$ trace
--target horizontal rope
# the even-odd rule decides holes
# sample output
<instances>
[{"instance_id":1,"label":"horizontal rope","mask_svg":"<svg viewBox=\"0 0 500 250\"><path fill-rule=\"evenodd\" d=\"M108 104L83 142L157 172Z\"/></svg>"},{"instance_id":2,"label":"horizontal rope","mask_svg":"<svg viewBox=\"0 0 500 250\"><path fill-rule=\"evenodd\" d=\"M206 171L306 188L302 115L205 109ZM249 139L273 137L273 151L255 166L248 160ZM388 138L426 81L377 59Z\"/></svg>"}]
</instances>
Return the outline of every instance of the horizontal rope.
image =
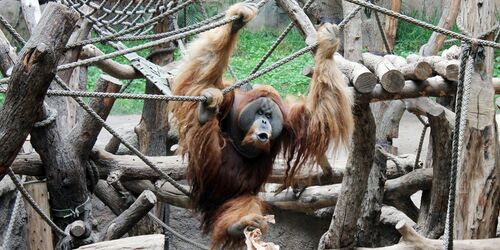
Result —
<instances>
[{"instance_id":1,"label":"horizontal rope","mask_svg":"<svg viewBox=\"0 0 500 250\"><path fill-rule=\"evenodd\" d=\"M88 65L93 63L127 54L149 48L155 46L170 42L181 39L188 36L196 34L219 27L234 21L240 18L239 16L233 16L213 23L199 28L194 29L184 33L172 36L158 40L146 43L145 44L118 51L103 55L62 65L57 68L57 71L61 71L71 69L80 66Z\"/></svg>"},{"instance_id":2,"label":"horizontal rope","mask_svg":"<svg viewBox=\"0 0 500 250\"><path fill-rule=\"evenodd\" d=\"M374 10L396 18L406 21L425 28L457 39L465 42L496 48L500 48L500 44L492 41L485 40L474 38L464 35L448 30L439 27L419 20L399 13L376 5L370 3L365 1L357 0L345 0L345 1L369 8Z\"/></svg>"},{"instance_id":3,"label":"horizontal rope","mask_svg":"<svg viewBox=\"0 0 500 250\"><path fill-rule=\"evenodd\" d=\"M226 14L222 13L202 21L183 28L173 31L166 32L154 34L145 35L129 36L115 37L117 38L110 39L110 41L125 41L146 40L152 40L159 39L167 37L189 31L196 28L202 27L202 26L217 20L221 18Z\"/></svg>"}]
</instances>

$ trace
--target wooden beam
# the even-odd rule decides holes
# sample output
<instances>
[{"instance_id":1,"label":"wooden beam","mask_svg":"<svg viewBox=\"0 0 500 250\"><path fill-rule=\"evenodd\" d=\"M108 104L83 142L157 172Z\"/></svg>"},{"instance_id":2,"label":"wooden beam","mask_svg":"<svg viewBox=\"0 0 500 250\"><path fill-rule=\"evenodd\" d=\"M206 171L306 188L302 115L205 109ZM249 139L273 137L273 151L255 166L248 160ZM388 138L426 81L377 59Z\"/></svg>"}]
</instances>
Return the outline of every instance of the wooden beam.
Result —
<instances>
[{"instance_id":1,"label":"wooden beam","mask_svg":"<svg viewBox=\"0 0 500 250\"><path fill-rule=\"evenodd\" d=\"M441 16L439 21L438 26L439 27L449 30L452 28L456 21L460 8L460 4L461 0L452 0L443 2L443 7L441 11ZM432 56L437 54L442 47L446 38L446 36L442 34L437 32L433 32L427 43L420 48L420 54L424 56Z\"/></svg>"},{"instance_id":2,"label":"wooden beam","mask_svg":"<svg viewBox=\"0 0 500 250\"><path fill-rule=\"evenodd\" d=\"M299 195L290 189L285 190L279 193L269 192L262 192L258 194L264 201L271 205L281 209L310 213L322 208L331 207L336 205L343 189L342 184L331 184L333 185L316 186L306 187ZM407 198L412 194L420 190L430 190L432 183L432 169L419 169L397 178L385 182L384 190L384 200L394 201L397 203L399 199ZM157 197L161 201L180 207L186 208L190 207L190 201L188 197L183 194L170 184L168 182L159 180L154 184L149 181L133 181L123 182L123 185L129 190L135 193L140 193L145 190L151 190Z\"/></svg>"},{"instance_id":3,"label":"wooden beam","mask_svg":"<svg viewBox=\"0 0 500 250\"><path fill-rule=\"evenodd\" d=\"M377 75L381 84L386 91L390 93L397 93L401 91L405 83L403 74L397 70L395 66L388 60L383 57L375 55L371 53L363 53L362 56L364 65Z\"/></svg>"},{"instance_id":4,"label":"wooden beam","mask_svg":"<svg viewBox=\"0 0 500 250\"><path fill-rule=\"evenodd\" d=\"M376 76L362 64L354 62L347 60L341 55L338 53L334 53L334 59L338 67L343 74L346 75L349 81L356 91L360 93L370 93L375 86L378 80Z\"/></svg>"},{"instance_id":5,"label":"wooden beam","mask_svg":"<svg viewBox=\"0 0 500 250\"><path fill-rule=\"evenodd\" d=\"M147 215L149 211L153 208L157 201L156 197L150 190L144 190L141 194L133 204L116 218L110 222L106 228L105 233L102 235L101 240L106 241L116 239L122 237L126 233L142 218Z\"/></svg>"},{"instance_id":6,"label":"wooden beam","mask_svg":"<svg viewBox=\"0 0 500 250\"><path fill-rule=\"evenodd\" d=\"M458 60L448 60L442 57L438 56L433 56L421 57L415 54L410 54L407 58L408 63L422 62L427 62L432 68L435 73L439 75L448 80L455 81L459 80L458 79L459 64Z\"/></svg>"},{"instance_id":7,"label":"wooden beam","mask_svg":"<svg viewBox=\"0 0 500 250\"><path fill-rule=\"evenodd\" d=\"M113 77L124 80L127 79L137 79L143 76L131 66L129 65L118 63L111 59L107 59L95 63L94 65L106 73ZM100 49L93 45L87 45L82 48L82 50L80 55L80 59L86 59L103 55L105 54Z\"/></svg>"},{"instance_id":8,"label":"wooden beam","mask_svg":"<svg viewBox=\"0 0 500 250\"><path fill-rule=\"evenodd\" d=\"M164 250L165 235L161 234L154 234L150 235L145 235L132 237L95 243L79 247L77 250L111 250L134 249L162 250Z\"/></svg>"},{"instance_id":9,"label":"wooden beam","mask_svg":"<svg viewBox=\"0 0 500 250\"><path fill-rule=\"evenodd\" d=\"M420 235L410 226L404 221L400 221L396 226L396 228L400 233L402 237L400 243L395 245L391 246L376 248L355 248L361 250L375 249L382 250L403 250L407 249L422 250L438 250L443 249L443 241L439 239L440 240L429 239L424 237ZM491 249L497 249L500 244L500 238L491 238L493 239L470 240L453 240L453 249L460 250L468 250Z\"/></svg>"},{"instance_id":10,"label":"wooden beam","mask_svg":"<svg viewBox=\"0 0 500 250\"><path fill-rule=\"evenodd\" d=\"M25 206L27 217L27 237L26 241L29 249L36 250L49 250L53 249L53 236L51 228L30 205ZM50 210L48 192L46 183L40 182L36 183L26 184L25 187L28 192L41 209L47 214L50 214ZM24 204L27 204L26 200Z\"/></svg>"},{"instance_id":11,"label":"wooden beam","mask_svg":"<svg viewBox=\"0 0 500 250\"><path fill-rule=\"evenodd\" d=\"M291 0L276 0L276 2L288 15L292 20L299 31L303 36L305 38L306 44L310 45L316 42L316 30L314 26L311 22L309 18L304 12L302 8L298 5L297 1Z\"/></svg>"}]
</instances>

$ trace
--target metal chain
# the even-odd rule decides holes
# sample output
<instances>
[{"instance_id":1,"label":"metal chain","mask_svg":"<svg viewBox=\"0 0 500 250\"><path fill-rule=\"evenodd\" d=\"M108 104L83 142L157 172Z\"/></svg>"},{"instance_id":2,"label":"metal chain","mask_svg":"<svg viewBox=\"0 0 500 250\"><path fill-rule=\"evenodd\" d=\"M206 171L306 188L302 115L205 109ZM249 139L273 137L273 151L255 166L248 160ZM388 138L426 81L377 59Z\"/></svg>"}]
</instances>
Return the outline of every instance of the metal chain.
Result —
<instances>
[{"instance_id":1,"label":"metal chain","mask_svg":"<svg viewBox=\"0 0 500 250\"><path fill-rule=\"evenodd\" d=\"M345 1L359 5L365 7L367 7L390 16L403 20L436 32L464 41L468 43L472 43L485 46L496 48L500 48L500 44L492 41L485 40L474 38L448 30L441 28L408 16L402 14L379 6L360 0L345 0Z\"/></svg>"},{"instance_id":2,"label":"metal chain","mask_svg":"<svg viewBox=\"0 0 500 250\"><path fill-rule=\"evenodd\" d=\"M384 45L386 49L386 52L390 54L393 54L393 52L391 48L386 34L382 26L382 24L379 16L377 12L374 13L376 21L376 22L382 38Z\"/></svg>"},{"instance_id":3,"label":"metal chain","mask_svg":"<svg viewBox=\"0 0 500 250\"><path fill-rule=\"evenodd\" d=\"M190 195L189 191L187 190L166 173L156 166L148 157L143 154L136 148L120 135L112 128L107 124L105 120L100 117L90 106L83 102L82 98L76 97L72 98L90 115L112 135L118 139L122 144L130 150L136 155L147 165L160 175L161 177L165 179L180 191L189 197ZM68 86L60 77L56 75L54 79L55 79L59 86L61 86L64 90L71 91L71 90Z\"/></svg>"},{"instance_id":4,"label":"metal chain","mask_svg":"<svg viewBox=\"0 0 500 250\"><path fill-rule=\"evenodd\" d=\"M175 13L182 9L186 6L196 0L187 0L170 10L163 13L141 24L110 35L105 36L91 39L73 43L66 46L67 49L69 49L89 44L93 44L99 42L107 41L117 37L122 36L135 31L139 30L164 18L165 17Z\"/></svg>"},{"instance_id":5,"label":"metal chain","mask_svg":"<svg viewBox=\"0 0 500 250\"><path fill-rule=\"evenodd\" d=\"M257 72L260 68L266 61L271 55L274 51L281 43L285 38L287 35L295 26L294 22L290 22L288 25L269 49L257 64L252 70L250 74ZM304 4L303 9L305 11L311 6L314 1L315 0L307 0L309 1Z\"/></svg>"},{"instance_id":6,"label":"metal chain","mask_svg":"<svg viewBox=\"0 0 500 250\"><path fill-rule=\"evenodd\" d=\"M451 250L453 249L453 232L455 208L456 185L456 181L462 154L462 146L464 135L466 119L468 111L468 105L470 93L470 89L473 67L473 59L470 54L471 46L468 44L463 44L462 47L461 59L459 77L456 96L455 117L455 123L452 146L452 158L450 180L445 229L443 239L444 249Z\"/></svg>"},{"instance_id":7,"label":"metal chain","mask_svg":"<svg viewBox=\"0 0 500 250\"><path fill-rule=\"evenodd\" d=\"M24 187L20 182L19 180L11 168L9 167L7 171L7 173L17 188L21 193L26 200L33 208L42 218L55 232L61 235L66 236L67 234L54 223L50 218L37 204Z\"/></svg>"},{"instance_id":8,"label":"metal chain","mask_svg":"<svg viewBox=\"0 0 500 250\"><path fill-rule=\"evenodd\" d=\"M19 44L24 45L26 42L15 29L1 14L0 16L0 21L2 24L7 30L14 38Z\"/></svg>"}]
</instances>

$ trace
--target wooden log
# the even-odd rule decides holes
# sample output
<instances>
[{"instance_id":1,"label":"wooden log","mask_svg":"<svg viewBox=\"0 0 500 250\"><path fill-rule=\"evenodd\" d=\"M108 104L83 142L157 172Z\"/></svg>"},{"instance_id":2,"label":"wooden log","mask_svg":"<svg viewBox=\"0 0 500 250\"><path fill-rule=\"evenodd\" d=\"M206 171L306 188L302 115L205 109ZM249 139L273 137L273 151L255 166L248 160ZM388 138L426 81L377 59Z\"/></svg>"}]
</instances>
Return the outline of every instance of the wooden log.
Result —
<instances>
[{"instance_id":1,"label":"wooden log","mask_svg":"<svg viewBox=\"0 0 500 250\"><path fill-rule=\"evenodd\" d=\"M13 65L14 65L17 58L16 52L14 47L13 47L5 36L5 35L0 29L0 70L3 76L5 77L10 76L12 69Z\"/></svg>"},{"instance_id":2,"label":"wooden log","mask_svg":"<svg viewBox=\"0 0 500 250\"><path fill-rule=\"evenodd\" d=\"M110 184L103 180L99 180L94 191L94 193L103 203L109 207L112 212L116 215L120 214L127 209L127 203L126 205L123 199Z\"/></svg>"},{"instance_id":3,"label":"wooden log","mask_svg":"<svg viewBox=\"0 0 500 250\"><path fill-rule=\"evenodd\" d=\"M101 150L95 150L91 157L92 161L97 165L100 179L106 179L110 173L118 171L119 175L121 181L138 180L158 180L160 176L136 156L124 155L113 155ZM13 171L18 174L42 177L46 175L45 171L45 167L38 154L34 153L18 155L12 166ZM164 172L170 173L170 176L176 180L181 180L185 178L185 171L188 164L179 156L165 156L161 157L147 157ZM341 182L344 174L344 167L334 167L329 181L325 180L324 175L314 174L307 172L297 174L296 182L308 185L339 183ZM413 167L414 155L403 155L388 162L387 175L388 179L396 178L408 173ZM272 174L268 179L268 183L281 183L284 179L286 164L282 159L278 159L275 163ZM314 168L314 166L309 166L308 169ZM397 165L393 161L397 161Z\"/></svg>"},{"instance_id":4,"label":"wooden log","mask_svg":"<svg viewBox=\"0 0 500 250\"><path fill-rule=\"evenodd\" d=\"M454 81L458 81L459 62L456 60L447 60L439 56L435 56L421 57L414 54L410 54L407 58L408 63L412 63L419 62L423 61L429 63L435 73L439 75L448 80Z\"/></svg>"},{"instance_id":5,"label":"wooden log","mask_svg":"<svg viewBox=\"0 0 500 250\"><path fill-rule=\"evenodd\" d=\"M77 250L111 250L134 249L162 250L164 250L165 235L161 234L154 234L150 235L146 235L130 237L125 238L121 239L100 242L79 247Z\"/></svg>"},{"instance_id":6,"label":"wooden log","mask_svg":"<svg viewBox=\"0 0 500 250\"><path fill-rule=\"evenodd\" d=\"M460 58L461 53L461 49L459 46L455 45L454 45L447 49L446 49L443 51L441 56L447 60L459 60Z\"/></svg>"},{"instance_id":7,"label":"wooden log","mask_svg":"<svg viewBox=\"0 0 500 250\"><path fill-rule=\"evenodd\" d=\"M345 175L342 182L342 188L329 229L322 237L318 249L338 248L351 246L354 242L356 230L356 224L361 211L361 205L367 186L368 176L373 162L375 139L375 125L372 113L369 105L357 103L354 107L353 112L355 119L355 126Z\"/></svg>"},{"instance_id":8,"label":"wooden log","mask_svg":"<svg viewBox=\"0 0 500 250\"><path fill-rule=\"evenodd\" d=\"M141 74L132 67L132 66L124 64L118 63L111 59L106 59L108 60L103 60L95 63L94 65L103 71L107 74L111 75L113 77L124 80L127 79L133 79L142 78ZM87 45L82 48L82 50L80 55L80 59L86 59L98 56L105 55L100 49L93 45Z\"/></svg>"},{"instance_id":9,"label":"wooden log","mask_svg":"<svg viewBox=\"0 0 500 250\"><path fill-rule=\"evenodd\" d=\"M300 195L294 192L290 188L279 193L269 192L262 192L258 195L268 204L281 209L290 210L300 212L311 213L319 209L329 207L336 206L338 199L341 194L342 184L331 184L333 185L315 186L311 186L304 189ZM420 190L430 190L432 183L432 168L416 170L398 178L392 180L388 183L389 179L384 186L384 197L396 201L399 199L406 199L412 194ZM157 197L160 200L179 207L190 208L189 198L183 194L170 184L165 181L159 181L154 184L147 181L127 181L122 184L129 190L135 193L140 193L145 190L151 190Z\"/></svg>"},{"instance_id":10,"label":"wooden log","mask_svg":"<svg viewBox=\"0 0 500 250\"><path fill-rule=\"evenodd\" d=\"M281 9L283 9L288 15L304 38L305 38L306 44L310 45L316 42L316 30L313 25L309 18L304 12L302 8L298 5L297 1L289 0L277 0L276 2Z\"/></svg>"},{"instance_id":11,"label":"wooden log","mask_svg":"<svg viewBox=\"0 0 500 250\"><path fill-rule=\"evenodd\" d=\"M386 91L390 93L396 93L400 92L403 88L405 83L403 74L398 71L394 65L387 60L380 56L375 55L370 53L363 53L362 56L364 65L377 75L381 84Z\"/></svg>"},{"instance_id":12,"label":"wooden log","mask_svg":"<svg viewBox=\"0 0 500 250\"><path fill-rule=\"evenodd\" d=\"M50 107L57 110L56 122L61 134L64 135L68 134L73 127L74 123L75 110L76 109L70 109L75 106L75 102L68 97L60 97L48 96L45 100ZM87 19L83 18L78 21L74 30L69 39L67 44L71 44L88 38L92 24ZM63 58L59 61L59 65L75 62L78 58L82 48L78 47L66 51ZM76 69L72 69L70 70L60 71L56 72L63 82L68 83L73 73ZM63 90L57 83L53 81L50 87L51 90Z\"/></svg>"},{"instance_id":13,"label":"wooden log","mask_svg":"<svg viewBox=\"0 0 500 250\"><path fill-rule=\"evenodd\" d=\"M86 112L81 120L70 133L67 140L71 142L75 151L86 156L90 153L92 148L97 140L97 136L102 128L101 124L89 114ZM96 83L94 92L103 92L116 93L120 91L122 85L118 79L107 75L101 75ZM89 106L102 118L106 120L116 99L114 98L94 98L89 101Z\"/></svg>"},{"instance_id":14,"label":"wooden log","mask_svg":"<svg viewBox=\"0 0 500 250\"><path fill-rule=\"evenodd\" d=\"M43 16L34 33L21 52L21 58L14 68L10 81L17 84L10 84L7 90L4 104L0 111L0 141L4 142L0 147L0 176L4 175L7 169L15 158L31 128L38 118L35 114L39 112L42 105L45 94L51 81L54 76L54 70L64 50L64 47L75 24L78 17L77 13L61 4L51 4L47 6Z\"/></svg>"},{"instance_id":15,"label":"wooden log","mask_svg":"<svg viewBox=\"0 0 500 250\"><path fill-rule=\"evenodd\" d=\"M29 249L36 250L49 250L53 249L53 236L51 228L29 204L25 206L28 220L27 225L28 232L26 241ZM28 192L38 205L46 214L50 214L50 210L48 192L46 183L41 182L37 183L26 184L25 187ZM24 204L28 204L26 200Z\"/></svg>"},{"instance_id":16,"label":"wooden log","mask_svg":"<svg viewBox=\"0 0 500 250\"><path fill-rule=\"evenodd\" d=\"M94 144L101 128L100 124L87 114L67 135L62 134L58 124L54 122L44 127L32 129L32 144L39 154L46 166L47 183L52 197L59 197L51 199L51 208L61 210L70 208L83 207L85 212L80 211L81 213L76 217L71 216L67 217L63 214L54 215L54 222L62 228L64 228L75 220L81 220L86 221L89 219L90 203L87 203L90 195L87 185L93 186L95 183L87 183L87 168L90 151ZM105 120L108 115L114 102L115 98L100 98L91 100L89 104L92 109ZM105 77L97 81L96 90L101 91L112 91L117 92L121 85L117 84L110 78ZM49 140L51 144L46 144Z\"/></svg>"},{"instance_id":17,"label":"wooden log","mask_svg":"<svg viewBox=\"0 0 500 250\"><path fill-rule=\"evenodd\" d=\"M381 211L384 194L384 185L386 180L385 173L387 160L386 156L379 150L375 151L374 161L368 178L367 191L363 200L361 215L357 223L358 230L356 234L356 246L375 246L380 240L379 222L380 222ZM383 147L377 144L377 148L381 148Z\"/></svg>"},{"instance_id":18,"label":"wooden log","mask_svg":"<svg viewBox=\"0 0 500 250\"><path fill-rule=\"evenodd\" d=\"M395 245L391 246L376 248L355 248L361 250L375 249L384 250L402 250L406 249L425 250L439 250L443 248L443 241L441 240L428 239L418 234L411 226L407 225L405 221L400 221L396 226L396 228L400 233L402 237L401 242ZM500 242L500 238L491 238L493 239L470 240L453 240L453 249L460 250L498 249Z\"/></svg>"},{"instance_id":19,"label":"wooden log","mask_svg":"<svg viewBox=\"0 0 500 250\"><path fill-rule=\"evenodd\" d=\"M377 81L377 77L371 72L362 64L346 60L345 58L338 53L335 53L334 58L337 65L341 72L346 75L349 81L356 91L360 93L370 93L376 85Z\"/></svg>"},{"instance_id":20,"label":"wooden log","mask_svg":"<svg viewBox=\"0 0 500 250\"><path fill-rule=\"evenodd\" d=\"M385 55L384 58L390 61L403 75L406 80L425 80L432 75L432 69L430 65L426 62L420 61L422 62L416 62L408 64L405 58L399 56L393 55Z\"/></svg>"},{"instance_id":21,"label":"wooden log","mask_svg":"<svg viewBox=\"0 0 500 250\"><path fill-rule=\"evenodd\" d=\"M443 3L443 7L441 11L441 16L439 21L438 26L447 30L451 30L456 21L460 8L460 0L451 0ZM437 54L442 47L446 38L446 36L442 34L437 32L433 32L427 43L420 48L420 55L427 56L432 56Z\"/></svg>"},{"instance_id":22,"label":"wooden log","mask_svg":"<svg viewBox=\"0 0 500 250\"><path fill-rule=\"evenodd\" d=\"M420 97L425 96L433 96L440 97L452 95L456 92L456 82L449 82L445 80L441 76L437 76L426 79L428 80L418 82L409 80L405 82L402 90L398 93L392 93L388 92L379 84L376 85L373 91L369 94L364 95L360 95L358 98L359 101L368 102L374 102L388 100L394 100L412 98Z\"/></svg>"},{"instance_id":23,"label":"wooden log","mask_svg":"<svg viewBox=\"0 0 500 250\"><path fill-rule=\"evenodd\" d=\"M395 42L397 30L398 23L399 19L394 17L388 16L385 17L385 22L384 31L386 35L388 42L390 46L391 50L393 50ZM395 11L396 12L400 12L401 8L401 0L391 0L391 10Z\"/></svg>"},{"instance_id":24,"label":"wooden log","mask_svg":"<svg viewBox=\"0 0 500 250\"><path fill-rule=\"evenodd\" d=\"M498 129L495 118L495 107L492 101L495 95L492 84L492 71L494 56L493 48L484 48L485 50L477 53L483 55L476 57L473 63L472 82L470 92L469 111L466 115L466 122L464 134L463 148L459 155L463 156L457 176L456 210L454 219L455 223L454 232L456 239L479 239L495 237L500 204L500 181L494 178L500 169L500 159L497 153L499 145L498 136ZM485 0L479 4L473 1L461 1L461 18L464 28L471 32L473 38L494 27L496 21L494 16L495 0ZM493 40L493 34L491 34L484 39Z\"/></svg>"},{"instance_id":25,"label":"wooden log","mask_svg":"<svg viewBox=\"0 0 500 250\"><path fill-rule=\"evenodd\" d=\"M156 197L150 190L145 190L129 208L122 213L116 218L110 222L101 238L104 241L111 240L119 238L129 231L131 228L153 208L157 201Z\"/></svg>"},{"instance_id":26,"label":"wooden log","mask_svg":"<svg viewBox=\"0 0 500 250\"><path fill-rule=\"evenodd\" d=\"M26 25L30 34L32 34L37 24L41 17L41 11L39 3L37 0L21 0L21 7L24 18L26 22Z\"/></svg>"},{"instance_id":27,"label":"wooden log","mask_svg":"<svg viewBox=\"0 0 500 250\"><path fill-rule=\"evenodd\" d=\"M451 147L454 119L452 112L428 98L420 98L412 100L405 100L411 107L408 109L418 112L417 114L424 113L428 118L428 122L431 128L430 135L431 152L429 152L431 158L430 163L427 167L432 167L433 173L432 189L422 193L422 198L417 228L419 233L426 237L436 239L443 234L445 225L448 199L451 157Z\"/></svg>"}]
</instances>

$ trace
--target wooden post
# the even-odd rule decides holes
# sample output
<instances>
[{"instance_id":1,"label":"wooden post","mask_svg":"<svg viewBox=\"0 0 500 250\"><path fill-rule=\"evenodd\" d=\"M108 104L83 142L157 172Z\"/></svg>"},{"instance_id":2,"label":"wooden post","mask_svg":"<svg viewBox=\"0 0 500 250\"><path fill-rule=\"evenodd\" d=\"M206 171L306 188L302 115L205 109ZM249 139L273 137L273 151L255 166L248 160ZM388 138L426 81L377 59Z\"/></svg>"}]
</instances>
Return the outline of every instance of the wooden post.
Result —
<instances>
[{"instance_id":1,"label":"wooden post","mask_svg":"<svg viewBox=\"0 0 500 250\"><path fill-rule=\"evenodd\" d=\"M395 41L399 19L394 17L388 16L385 17L385 22L384 31L386 35L389 44L392 50L394 47ZM392 10L396 12L400 12L401 8L401 0L391 0L391 10Z\"/></svg>"},{"instance_id":2,"label":"wooden post","mask_svg":"<svg viewBox=\"0 0 500 250\"><path fill-rule=\"evenodd\" d=\"M157 200L155 195L149 190L145 190L129 208L122 213L116 218L110 222L102 237L103 241L116 239L119 238L129 231L132 227L134 225L152 209L156 203Z\"/></svg>"},{"instance_id":3,"label":"wooden post","mask_svg":"<svg viewBox=\"0 0 500 250\"><path fill-rule=\"evenodd\" d=\"M352 247L355 243L356 227L358 219L361 213L361 206L364 195L367 189L367 182L371 167L373 163L375 144L375 133L376 127L369 103L359 103L357 99L353 108L353 113L355 125L350 147L348 160L344 177L342 183L341 194L337 203L328 231L322 236L317 249L321 249ZM345 27L344 32L344 55L346 59L356 62L361 62L362 58L361 19L359 12ZM351 3L343 2L343 11L345 16L352 12L357 6Z\"/></svg>"},{"instance_id":4,"label":"wooden post","mask_svg":"<svg viewBox=\"0 0 500 250\"><path fill-rule=\"evenodd\" d=\"M9 84L6 97L5 102L0 111L0 141L4 142L0 147L0 176L4 175L7 169L15 158L31 128L38 118L35 114L39 112L49 85L54 76L53 73L64 50L64 47L75 24L79 14L63 5L51 3L47 6L43 16L34 33L21 52L19 63L14 68L10 81L16 84Z\"/></svg>"},{"instance_id":5,"label":"wooden post","mask_svg":"<svg viewBox=\"0 0 500 250\"><path fill-rule=\"evenodd\" d=\"M466 116L466 126L462 154L463 158L459 165L460 166L457 178L457 188L454 235L458 239L478 239L495 237L500 204L500 180L494 178L500 169L500 157L497 152L499 146L497 126L495 121L494 92L492 83L493 48L478 48L474 62L474 69L471 86L469 112ZM473 36L477 36L486 31L491 29L495 23L495 0L463 0L461 4L461 17L464 26ZM491 41L494 34L490 34L486 39Z\"/></svg>"},{"instance_id":6,"label":"wooden post","mask_svg":"<svg viewBox=\"0 0 500 250\"><path fill-rule=\"evenodd\" d=\"M15 48L11 46L11 45L5 36L5 35L0 29L0 70L2 74L4 77L8 76L11 72L8 71L11 70L14 65L17 58L16 52Z\"/></svg>"},{"instance_id":7,"label":"wooden post","mask_svg":"<svg viewBox=\"0 0 500 250\"><path fill-rule=\"evenodd\" d=\"M57 123L52 123L45 127L32 129L32 144L39 154L44 163L49 191L52 195L51 204L52 209L56 209L60 210L80 208L80 215L63 218L65 212L58 212L56 217L53 210L54 222L63 228L75 220L87 221L91 207L88 201L90 194L88 186L92 187L94 183L87 183L87 171L90 151L94 145L101 128L100 124L87 113L76 126L65 136L59 128ZM93 98L88 104L101 118L106 119L114 103L115 98ZM103 76L97 82L96 91L103 92L118 92L121 87L120 82L114 78Z\"/></svg>"},{"instance_id":8,"label":"wooden post","mask_svg":"<svg viewBox=\"0 0 500 250\"><path fill-rule=\"evenodd\" d=\"M25 206L28 219L27 224L27 228L28 232L27 237L27 241L28 249L33 250L49 250L53 249L53 236L51 228L29 204L25 201L26 206ZM50 214L50 210L48 198L48 192L46 183L41 182L24 185L28 192L35 201L46 214Z\"/></svg>"},{"instance_id":9,"label":"wooden post","mask_svg":"<svg viewBox=\"0 0 500 250\"><path fill-rule=\"evenodd\" d=\"M100 242L79 247L77 250L112 250L135 249L162 250L164 250L165 236L162 234L154 234L152 235L148 235L131 237L120 239L108 241Z\"/></svg>"},{"instance_id":10,"label":"wooden post","mask_svg":"<svg viewBox=\"0 0 500 250\"><path fill-rule=\"evenodd\" d=\"M438 26L445 29L450 30L454 25L460 9L460 4L461 0L448 0L443 2L442 14L439 21ZM442 34L437 32L433 32L427 43L420 48L420 55L425 56L432 56L437 54L442 47L446 38L446 36Z\"/></svg>"}]
</instances>

